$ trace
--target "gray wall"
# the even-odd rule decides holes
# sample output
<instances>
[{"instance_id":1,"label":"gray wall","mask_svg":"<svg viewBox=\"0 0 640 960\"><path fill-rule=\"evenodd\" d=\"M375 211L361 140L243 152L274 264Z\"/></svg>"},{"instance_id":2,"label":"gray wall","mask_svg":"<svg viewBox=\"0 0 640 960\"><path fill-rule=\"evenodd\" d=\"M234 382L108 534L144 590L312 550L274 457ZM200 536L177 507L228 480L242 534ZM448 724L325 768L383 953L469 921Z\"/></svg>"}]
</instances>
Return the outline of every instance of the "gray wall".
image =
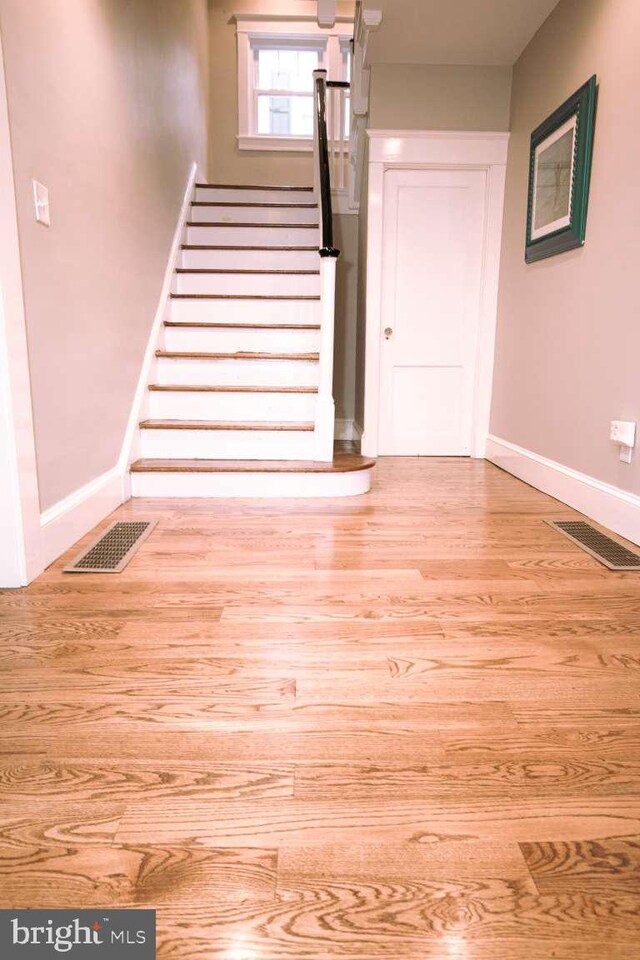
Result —
<instances>
[{"instance_id":1,"label":"gray wall","mask_svg":"<svg viewBox=\"0 0 640 960\"><path fill-rule=\"evenodd\" d=\"M640 326L637 307L640 254L638 157L640 153L640 128L638 124L640 5L636 0L562 0L515 66L512 102L512 132L508 164L491 433L625 490L640 492L640 456L630 465L620 464L617 447L608 440L610 419L640 420ZM600 84L586 246L532 265L523 263L530 132L595 72Z\"/></svg>"},{"instance_id":2,"label":"gray wall","mask_svg":"<svg viewBox=\"0 0 640 960\"><path fill-rule=\"evenodd\" d=\"M206 167L208 68L206 0L132 0L126 4L117 0L0 0L0 17L14 164L41 507L42 511L116 465L155 312L189 169L193 160ZM49 187L52 224L48 230L33 220L32 177Z\"/></svg>"},{"instance_id":3,"label":"gray wall","mask_svg":"<svg viewBox=\"0 0 640 960\"><path fill-rule=\"evenodd\" d=\"M371 69L371 81L369 127L377 129L418 129L508 131L511 82L511 68L491 66L458 66L394 63L375 63Z\"/></svg>"}]
</instances>

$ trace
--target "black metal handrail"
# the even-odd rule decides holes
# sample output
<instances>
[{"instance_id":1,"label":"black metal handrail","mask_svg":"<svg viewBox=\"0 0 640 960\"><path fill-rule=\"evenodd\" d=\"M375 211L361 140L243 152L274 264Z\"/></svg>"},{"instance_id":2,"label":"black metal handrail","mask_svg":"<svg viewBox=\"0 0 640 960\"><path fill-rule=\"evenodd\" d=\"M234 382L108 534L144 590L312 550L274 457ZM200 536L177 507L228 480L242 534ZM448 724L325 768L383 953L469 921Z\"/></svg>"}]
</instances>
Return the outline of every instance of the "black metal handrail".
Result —
<instances>
[{"instance_id":1,"label":"black metal handrail","mask_svg":"<svg viewBox=\"0 0 640 960\"><path fill-rule=\"evenodd\" d=\"M317 137L319 156L319 184L321 216L321 236L320 257L338 257L341 252L334 247L333 238L333 230L329 152L326 116L326 98L325 89L328 84L325 77L315 77L315 87L317 126Z\"/></svg>"}]
</instances>

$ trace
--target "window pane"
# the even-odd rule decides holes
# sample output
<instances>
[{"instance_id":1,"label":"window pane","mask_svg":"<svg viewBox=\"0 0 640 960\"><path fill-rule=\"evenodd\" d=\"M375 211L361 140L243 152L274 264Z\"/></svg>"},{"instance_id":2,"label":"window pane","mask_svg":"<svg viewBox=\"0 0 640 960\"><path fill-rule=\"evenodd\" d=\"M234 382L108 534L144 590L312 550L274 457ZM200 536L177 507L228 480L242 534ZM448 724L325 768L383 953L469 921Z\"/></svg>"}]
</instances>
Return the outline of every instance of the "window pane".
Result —
<instances>
[{"instance_id":1,"label":"window pane","mask_svg":"<svg viewBox=\"0 0 640 960\"><path fill-rule=\"evenodd\" d=\"M264 95L258 95L258 134L301 136L311 136L313 131L313 100L311 96L284 97Z\"/></svg>"},{"instance_id":2,"label":"window pane","mask_svg":"<svg viewBox=\"0 0 640 960\"><path fill-rule=\"evenodd\" d=\"M313 71L318 68L319 55L317 50L298 50L286 49L258 49L258 88L264 90L288 90L306 92L313 92Z\"/></svg>"}]
</instances>

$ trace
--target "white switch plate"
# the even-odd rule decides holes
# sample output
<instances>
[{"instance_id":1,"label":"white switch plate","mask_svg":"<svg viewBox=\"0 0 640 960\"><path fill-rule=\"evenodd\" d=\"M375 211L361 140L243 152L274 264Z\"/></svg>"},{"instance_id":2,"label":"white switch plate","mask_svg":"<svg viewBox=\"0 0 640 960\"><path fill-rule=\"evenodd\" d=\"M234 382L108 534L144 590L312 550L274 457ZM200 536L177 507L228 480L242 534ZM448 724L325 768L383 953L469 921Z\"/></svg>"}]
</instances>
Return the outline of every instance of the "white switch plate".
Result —
<instances>
[{"instance_id":1,"label":"white switch plate","mask_svg":"<svg viewBox=\"0 0 640 960\"><path fill-rule=\"evenodd\" d=\"M46 226L50 226L50 217L49 194L47 187L35 180L33 182L33 189L35 212L36 221L41 223Z\"/></svg>"}]
</instances>

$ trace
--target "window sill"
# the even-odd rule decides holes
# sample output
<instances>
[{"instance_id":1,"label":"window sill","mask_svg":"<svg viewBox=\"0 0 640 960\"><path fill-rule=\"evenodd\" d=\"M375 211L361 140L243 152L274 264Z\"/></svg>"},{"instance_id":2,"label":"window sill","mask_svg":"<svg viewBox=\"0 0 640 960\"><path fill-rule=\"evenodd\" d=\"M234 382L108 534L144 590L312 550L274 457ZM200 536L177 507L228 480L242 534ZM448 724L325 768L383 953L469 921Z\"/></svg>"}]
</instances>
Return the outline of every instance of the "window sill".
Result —
<instances>
[{"instance_id":1,"label":"window sill","mask_svg":"<svg viewBox=\"0 0 640 960\"><path fill-rule=\"evenodd\" d=\"M284 136L247 135L239 135L237 138L239 150L255 151L298 152L312 153L313 149L313 141L311 138Z\"/></svg>"}]
</instances>

